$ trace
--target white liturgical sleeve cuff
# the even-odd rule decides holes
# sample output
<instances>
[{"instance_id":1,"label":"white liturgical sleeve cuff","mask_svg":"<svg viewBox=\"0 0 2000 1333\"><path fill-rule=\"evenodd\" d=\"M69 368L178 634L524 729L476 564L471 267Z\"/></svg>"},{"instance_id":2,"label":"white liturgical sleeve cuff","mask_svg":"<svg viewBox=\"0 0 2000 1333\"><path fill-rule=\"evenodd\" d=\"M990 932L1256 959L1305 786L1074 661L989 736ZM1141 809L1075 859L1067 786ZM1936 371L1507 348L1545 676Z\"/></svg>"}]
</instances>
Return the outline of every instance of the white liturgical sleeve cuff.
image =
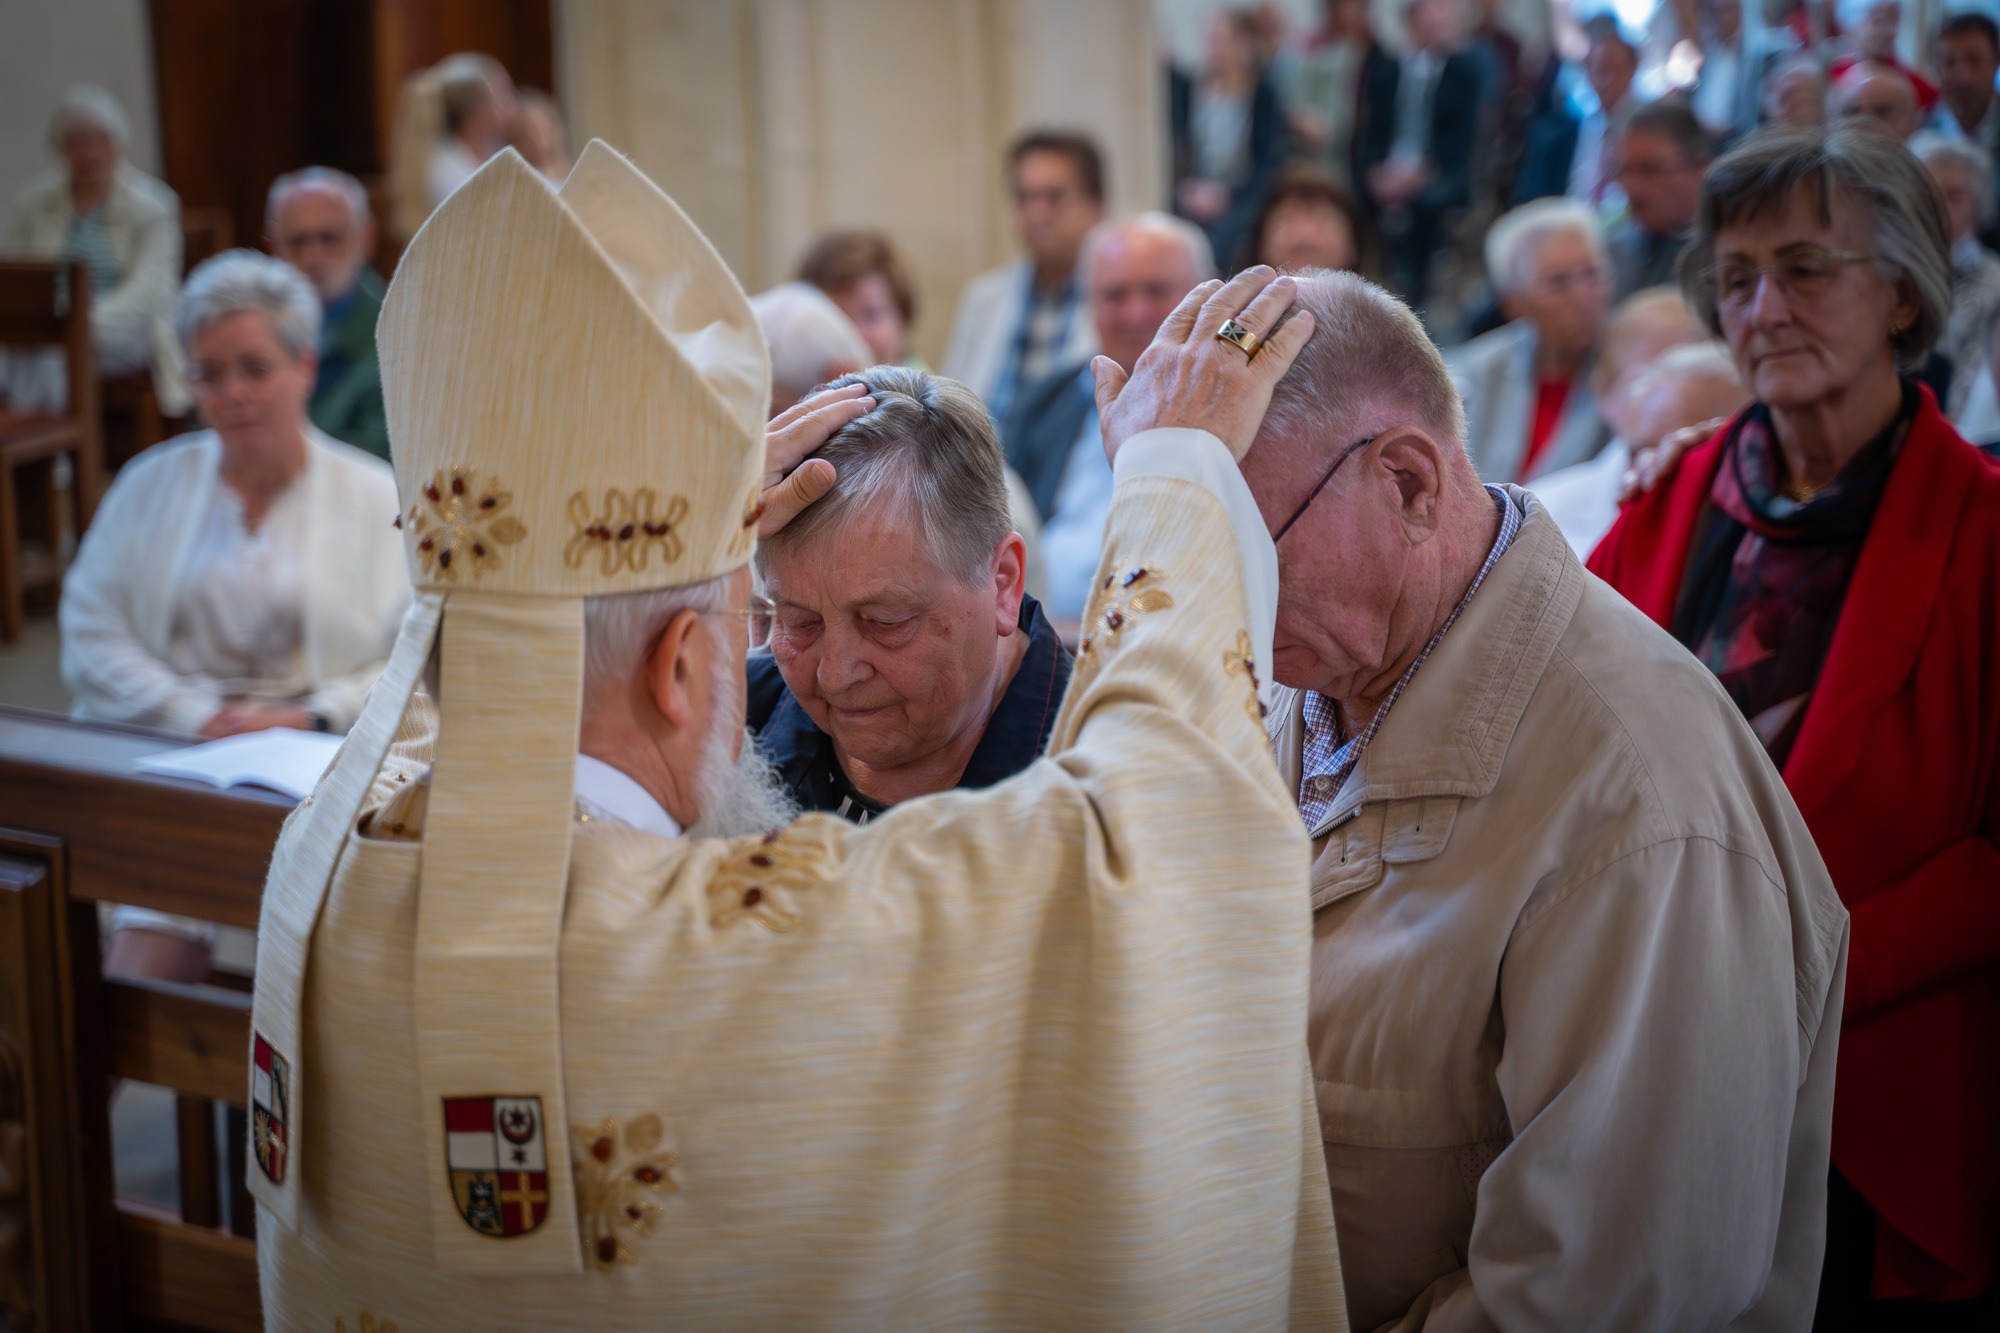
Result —
<instances>
[{"instance_id":1,"label":"white liturgical sleeve cuff","mask_svg":"<svg viewBox=\"0 0 2000 1333\"><path fill-rule=\"evenodd\" d=\"M1189 428L1159 428L1135 434L1120 447L1114 463L1114 482L1147 474L1176 477L1203 487L1221 500L1236 535L1242 564L1260 699L1267 707L1272 703L1271 659L1278 588L1276 547L1236 462L1219 438L1204 430Z\"/></svg>"}]
</instances>

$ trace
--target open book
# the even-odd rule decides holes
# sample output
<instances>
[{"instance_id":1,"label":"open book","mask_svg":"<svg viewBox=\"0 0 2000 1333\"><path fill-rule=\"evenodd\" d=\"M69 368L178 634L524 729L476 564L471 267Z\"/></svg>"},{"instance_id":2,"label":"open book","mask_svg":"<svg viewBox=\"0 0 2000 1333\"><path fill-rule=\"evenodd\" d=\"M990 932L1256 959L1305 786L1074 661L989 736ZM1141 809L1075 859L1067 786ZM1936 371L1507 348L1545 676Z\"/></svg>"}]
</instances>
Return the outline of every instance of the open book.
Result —
<instances>
[{"instance_id":1,"label":"open book","mask_svg":"<svg viewBox=\"0 0 2000 1333\"><path fill-rule=\"evenodd\" d=\"M263 786L304 800L331 764L343 738L337 735L281 728L234 736L183 749L163 752L137 761L135 766L142 771L202 779L220 788L242 785Z\"/></svg>"}]
</instances>

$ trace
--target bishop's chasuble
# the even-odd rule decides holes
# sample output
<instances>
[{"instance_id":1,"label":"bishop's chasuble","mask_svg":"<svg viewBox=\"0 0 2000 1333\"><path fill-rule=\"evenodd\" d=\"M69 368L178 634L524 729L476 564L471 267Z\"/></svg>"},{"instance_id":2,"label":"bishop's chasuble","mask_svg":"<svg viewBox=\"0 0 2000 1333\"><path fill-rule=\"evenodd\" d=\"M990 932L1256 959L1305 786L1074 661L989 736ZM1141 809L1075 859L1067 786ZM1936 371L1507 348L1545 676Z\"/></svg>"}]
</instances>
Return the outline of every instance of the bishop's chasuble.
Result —
<instances>
[{"instance_id":1,"label":"bishop's chasuble","mask_svg":"<svg viewBox=\"0 0 2000 1333\"><path fill-rule=\"evenodd\" d=\"M382 317L385 384L417 600L389 668L321 788L286 827L265 899L251 1096L263 1309L276 1330L907 1328L1345 1329L1344 1303L1304 1041L1310 941L1306 838L1260 727L1256 661L1269 656L1276 554L1228 452L1200 431L1149 431L1124 447L1087 637L1044 758L1001 785L911 800L864 827L813 814L764 839L672 838L573 813L575 697L581 678L581 595L712 577L747 560L761 458L760 383L703 398L718 341L755 326L733 281L671 202L596 144L557 197L505 152L442 206L406 255ZM528 425L583 357L642 335L687 418L566 431L577 452L552 462ZM565 411L631 411L624 388L596 382ZM441 638L435 742L417 676ZM689 439L739 440L713 457L669 465ZM504 279L523 254L561 271L562 281ZM529 483L579 474L569 506ZM647 285L644 267L672 262L695 277ZM640 316L562 314L585 299ZM711 305L689 315L688 291L706 282ZM622 231L608 199L646 218ZM632 477L608 512L603 481Z\"/></svg>"}]
</instances>

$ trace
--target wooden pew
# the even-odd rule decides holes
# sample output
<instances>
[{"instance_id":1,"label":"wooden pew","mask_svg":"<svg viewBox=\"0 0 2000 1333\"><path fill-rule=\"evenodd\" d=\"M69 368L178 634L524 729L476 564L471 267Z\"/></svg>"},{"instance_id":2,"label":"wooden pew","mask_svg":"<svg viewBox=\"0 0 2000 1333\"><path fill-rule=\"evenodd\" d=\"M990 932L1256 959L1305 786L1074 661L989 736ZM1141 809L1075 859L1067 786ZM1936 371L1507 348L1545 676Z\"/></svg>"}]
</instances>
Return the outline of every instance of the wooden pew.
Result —
<instances>
[{"instance_id":1,"label":"wooden pew","mask_svg":"<svg viewBox=\"0 0 2000 1333\"><path fill-rule=\"evenodd\" d=\"M266 863L291 799L248 787L221 792L199 782L138 773L137 759L187 744L187 739L141 729L76 723L51 715L0 707L0 1321L13 1301L42 1328L185 1328L252 1331L262 1328L253 1239L222 1230L213 1131L213 1103L242 1108L247 1089L249 995L225 988L103 978L98 949L97 902L128 903L254 929ZM113 1198L108 1103L117 1077L171 1087L178 1096L181 1215ZM232 1135L229 1176L240 1219L251 1213L240 1183L244 1155L239 1132Z\"/></svg>"}]
</instances>

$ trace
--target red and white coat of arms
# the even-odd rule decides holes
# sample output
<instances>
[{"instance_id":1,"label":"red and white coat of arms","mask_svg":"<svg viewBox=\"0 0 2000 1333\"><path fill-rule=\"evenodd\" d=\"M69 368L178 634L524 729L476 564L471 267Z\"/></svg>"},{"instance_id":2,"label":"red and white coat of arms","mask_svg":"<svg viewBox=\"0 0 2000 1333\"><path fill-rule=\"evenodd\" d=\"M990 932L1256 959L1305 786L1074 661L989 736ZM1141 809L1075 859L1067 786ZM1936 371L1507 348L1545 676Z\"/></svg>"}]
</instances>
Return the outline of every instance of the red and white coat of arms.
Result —
<instances>
[{"instance_id":1,"label":"red and white coat of arms","mask_svg":"<svg viewBox=\"0 0 2000 1333\"><path fill-rule=\"evenodd\" d=\"M548 1213L548 1184L543 1112L539 1096L486 1096L444 1099L447 1164L452 1192L461 1217L479 1234L500 1238L527 1234L540 1225Z\"/></svg>"}]
</instances>

